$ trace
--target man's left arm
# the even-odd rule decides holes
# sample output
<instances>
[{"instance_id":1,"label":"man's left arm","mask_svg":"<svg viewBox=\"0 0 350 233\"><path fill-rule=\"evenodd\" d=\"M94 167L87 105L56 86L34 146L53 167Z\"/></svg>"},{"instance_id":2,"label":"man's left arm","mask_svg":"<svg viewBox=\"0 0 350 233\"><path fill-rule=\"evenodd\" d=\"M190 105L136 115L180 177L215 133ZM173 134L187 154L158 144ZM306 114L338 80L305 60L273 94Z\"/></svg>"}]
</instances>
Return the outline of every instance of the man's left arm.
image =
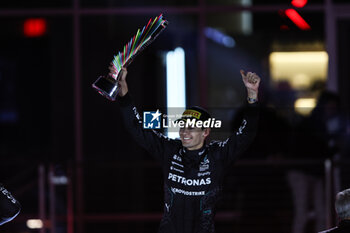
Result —
<instances>
[{"instance_id":1,"label":"man's left arm","mask_svg":"<svg viewBox=\"0 0 350 233\"><path fill-rule=\"evenodd\" d=\"M242 80L247 90L247 100L249 104L252 104L257 102L258 100L258 91L261 79L256 73L251 72L245 73L245 71L244 70L240 70L241 76L242 76Z\"/></svg>"},{"instance_id":2,"label":"man's left arm","mask_svg":"<svg viewBox=\"0 0 350 233\"><path fill-rule=\"evenodd\" d=\"M240 72L242 77L242 80L246 88L247 92L247 102L240 127L224 142L222 143L223 151L227 164L231 164L233 162L241 155L246 151L253 141L256 135L258 124L259 115L258 96L258 91L261 79L258 75L252 72L245 73L242 69Z\"/></svg>"}]
</instances>

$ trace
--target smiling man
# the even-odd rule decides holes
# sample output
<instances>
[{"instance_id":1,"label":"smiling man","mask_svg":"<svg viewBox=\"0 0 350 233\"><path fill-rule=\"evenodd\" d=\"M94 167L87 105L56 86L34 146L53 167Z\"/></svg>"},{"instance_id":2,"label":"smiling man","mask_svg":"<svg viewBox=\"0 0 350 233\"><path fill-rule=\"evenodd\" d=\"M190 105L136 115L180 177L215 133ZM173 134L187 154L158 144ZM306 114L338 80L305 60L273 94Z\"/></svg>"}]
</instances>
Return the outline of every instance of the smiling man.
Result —
<instances>
[{"instance_id":1,"label":"smiling man","mask_svg":"<svg viewBox=\"0 0 350 233\"><path fill-rule=\"evenodd\" d=\"M203 126L205 121L210 119L210 114L201 107L193 107L186 110L178 121L184 121L184 126L179 130L180 140L170 139L156 131L143 128L141 118L132 102L126 81L127 70L123 68L119 84L119 102L125 126L138 144L144 148L161 163L164 180L164 212L158 233L215 233L214 220L216 203L221 193L224 175L228 169L232 169L232 165L243 152L249 147L255 136L258 122L258 111L257 102L260 77L254 73L241 71L242 80L247 90L248 107L246 111L240 128L224 141L214 141L207 144L206 139L210 133L211 129ZM202 126L186 124L193 121Z\"/></svg>"},{"instance_id":2,"label":"smiling man","mask_svg":"<svg viewBox=\"0 0 350 233\"><path fill-rule=\"evenodd\" d=\"M180 138L183 146L189 150L196 150L202 148L205 140L210 132L210 128L198 127L194 127L197 125L204 125L204 122L211 119L210 114L204 109L198 106L194 106L184 111L181 119L177 120L179 122L183 122L183 127L180 128L179 133Z\"/></svg>"}]
</instances>

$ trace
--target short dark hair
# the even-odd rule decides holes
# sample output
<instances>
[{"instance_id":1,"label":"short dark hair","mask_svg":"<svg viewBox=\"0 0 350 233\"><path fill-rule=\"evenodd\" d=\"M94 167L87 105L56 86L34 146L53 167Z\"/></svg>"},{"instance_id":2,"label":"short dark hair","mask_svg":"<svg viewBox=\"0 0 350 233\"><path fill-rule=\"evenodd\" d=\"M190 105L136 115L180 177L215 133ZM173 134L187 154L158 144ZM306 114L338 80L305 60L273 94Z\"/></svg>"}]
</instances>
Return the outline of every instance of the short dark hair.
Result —
<instances>
[{"instance_id":1,"label":"short dark hair","mask_svg":"<svg viewBox=\"0 0 350 233\"><path fill-rule=\"evenodd\" d=\"M346 189L338 193L336 196L335 206L336 212L338 216L341 220L350 218L350 189Z\"/></svg>"}]
</instances>

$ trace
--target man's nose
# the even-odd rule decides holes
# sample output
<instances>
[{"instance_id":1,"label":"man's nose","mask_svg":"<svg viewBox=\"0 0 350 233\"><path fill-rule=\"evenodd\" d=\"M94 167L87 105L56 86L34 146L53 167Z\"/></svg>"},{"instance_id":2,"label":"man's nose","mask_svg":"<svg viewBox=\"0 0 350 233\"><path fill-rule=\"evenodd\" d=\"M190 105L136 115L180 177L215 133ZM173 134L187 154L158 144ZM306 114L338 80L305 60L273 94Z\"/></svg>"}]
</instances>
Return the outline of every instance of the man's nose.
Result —
<instances>
[{"instance_id":1,"label":"man's nose","mask_svg":"<svg viewBox=\"0 0 350 233\"><path fill-rule=\"evenodd\" d=\"M188 128L184 128L184 132L187 134L190 132Z\"/></svg>"},{"instance_id":2,"label":"man's nose","mask_svg":"<svg viewBox=\"0 0 350 233\"><path fill-rule=\"evenodd\" d=\"M184 128L180 131L182 131L182 134L188 134L188 129L186 128Z\"/></svg>"}]
</instances>

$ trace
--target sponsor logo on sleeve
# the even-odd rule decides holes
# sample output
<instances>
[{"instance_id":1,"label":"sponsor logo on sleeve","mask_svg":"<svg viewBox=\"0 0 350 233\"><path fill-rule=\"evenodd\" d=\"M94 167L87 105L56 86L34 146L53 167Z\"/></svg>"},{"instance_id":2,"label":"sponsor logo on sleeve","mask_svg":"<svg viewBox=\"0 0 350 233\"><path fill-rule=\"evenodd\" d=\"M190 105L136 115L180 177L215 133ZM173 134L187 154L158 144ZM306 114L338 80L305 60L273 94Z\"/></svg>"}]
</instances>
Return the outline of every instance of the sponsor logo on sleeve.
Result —
<instances>
[{"instance_id":1,"label":"sponsor logo on sleeve","mask_svg":"<svg viewBox=\"0 0 350 233\"><path fill-rule=\"evenodd\" d=\"M247 122L244 118L243 120L240 127L239 128L236 134L237 135L241 135L242 134L245 127L246 127Z\"/></svg>"}]
</instances>

